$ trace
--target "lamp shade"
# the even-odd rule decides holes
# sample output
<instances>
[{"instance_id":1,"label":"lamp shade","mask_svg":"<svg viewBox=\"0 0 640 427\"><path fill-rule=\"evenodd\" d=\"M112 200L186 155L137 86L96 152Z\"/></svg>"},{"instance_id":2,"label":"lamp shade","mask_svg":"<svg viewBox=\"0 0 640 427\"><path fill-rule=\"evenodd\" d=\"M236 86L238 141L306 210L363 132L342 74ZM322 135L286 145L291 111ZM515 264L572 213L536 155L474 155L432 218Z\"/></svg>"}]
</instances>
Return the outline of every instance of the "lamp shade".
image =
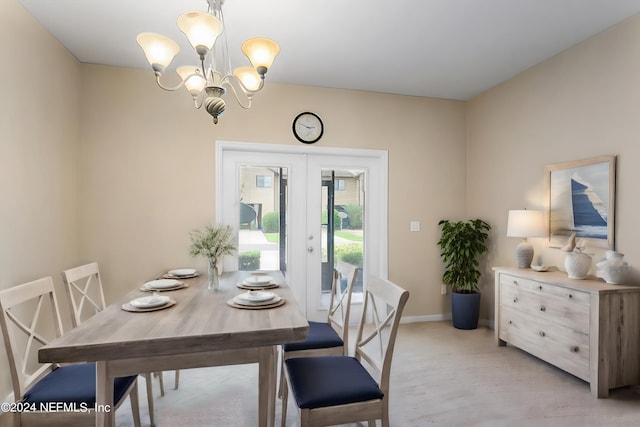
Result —
<instances>
[{"instance_id":1,"label":"lamp shade","mask_svg":"<svg viewBox=\"0 0 640 427\"><path fill-rule=\"evenodd\" d=\"M536 210L528 210L510 210L508 215L507 236L512 237L521 237L525 238L530 237L542 237L546 235L546 231L544 219L544 212Z\"/></svg>"},{"instance_id":2,"label":"lamp shade","mask_svg":"<svg viewBox=\"0 0 640 427\"><path fill-rule=\"evenodd\" d=\"M171 62L175 56L180 50L178 44L169 38L156 33L142 33L137 36L137 43L140 45L144 52L147 60L152 66L155 71L163 71ZM156 70L156 66L161 69Z\"/></svg>"},{"instance_id":3,"label":"lamp shade","mask_svg":"<svg viewBox=\"0 0 640 427\"><path fill-rule=\"evenodd\" d=\"M256 70L252 67L238 67L233 71L233 75L240 81L244 89L249 92L256 92L261 89L262 80Z\"/></svg>"},{"instance_id":4,"label":"lamp shade","mask_svg":"<svg viewBox=\"0 0 640 427\"><path fill-rule=\"evenodd\" d=\"M265 73L271 66L276 56L278 55L280 48L278 44L272 40L265 38L259 38L247 39L242 45L241 50L249 59L253 67L257 69L260 74L260 68L264 68Z\"/></svg>"},{"instance_id":5,"label":"lamp shade","mask_svg":"<svg viewBox=\"0 0 640 427\"><path fill-rule=\"evenodd\" d=\"M178 67L176 71L181 78L184 82L185 87L189 92L193 96L197 96L205 87L207 82L205 78L203 78L201 74L198 74L198 67L192 66L182 66Z\"/></svg>"},{"instance_id":6,"label":"lamp shade","mask_svg":"<svg viewBox=\"0 0 640 427\"><path fill-rule=\"evenodd\" d=\"M180 15L177 20L177 24L180 29L188 39L191 44L198 53L203 56L212 48L220 34L222 34L223 26L219 19L208 13L195 11L187 12ZM204 51L200 50L205 47Z\"/></svg>"}]
</instances>

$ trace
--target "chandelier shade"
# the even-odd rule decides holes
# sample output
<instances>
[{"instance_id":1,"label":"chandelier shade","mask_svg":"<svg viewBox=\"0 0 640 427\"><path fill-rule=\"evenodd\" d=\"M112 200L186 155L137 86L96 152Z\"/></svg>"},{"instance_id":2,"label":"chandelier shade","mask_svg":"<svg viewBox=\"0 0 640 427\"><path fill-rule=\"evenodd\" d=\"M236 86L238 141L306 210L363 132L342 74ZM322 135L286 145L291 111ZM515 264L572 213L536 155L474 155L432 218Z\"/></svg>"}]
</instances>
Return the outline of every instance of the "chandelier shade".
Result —
<instances>
[{"instance_id":1,"label":"chandelier shade","mask_svg":"<svg viewBox=\"0 0 640 427\"><path fill-rule=\"evenodd\" d=\"M179 53L180 49L177 43L169 38L155 33L142 33L137 36L137 42L143 49L147 60L153 68L154 72L158 72L162 73L166 67L170 64L175 56Z\"/></svg>"},{"instance_id":2,"label":"chandelier shade","mask_svg":"<svg viewBox=\"0 0 640 427\"><path fill-rule=\"evenodd\" d=\"M176 71L181 78L184 82L185 87L194 98L206 87L206 79L202 77L199 73L199 68L195 66L182 66L178 67Z\"/></svg>"},{"instance_id":3,"label":"chandelier shade","mask_svg":"<svg viewBox=\"0 0 640 427\"><path fill-rule=\"evenodd\" d=\"M246 40L241 47L242 52L246 55L252 66L241 66L232 71L228 56L222 7L224 0L208 0L208 12L196 11L183 12L177 19L177 25L184 34L195 51L199 65L184 65L177 68L176 72L180 78L180 83L175 86L168 86L161 82L161 77L180 49L176 42L160 34L142 33L137 36L137 41L143 50L146 58L155 74L158 86L167 91L174 91L184 86L193 98L196 108L203 108L212 116L214 124L218 123L218 119L225 110L226 105L223 96L230 90L241 107L247 109L251 107L253 96L263 88L266 73L271 67L280 50L279 45L272 40L260 36Z\"/></svg>"},{"instance_id":4,"label":"chandelier shade","mask_svg":"<svg viewBox=\"0 0 640 427\"><path fill-rule=\"evenodd\" d=\"M185 12L178 17L177 24L180 29L185 35L192 46L201 57L204 57L214 45L217 39L223 33L223 25L217 18L210 14L203 12Z\"/></svg>"},{"instance_id":5,"label":"chandelier shade","mask_svg":"<svg viewBox=\"0 0 640 427\"><path fill-rule=\"evenodd\" d=\"M238 67L233 71L233 75L239 80L245 90L249 92L255 92L259 90L262 81L260 76L254 67Z\"/></svg>"},{"instance_id":6,"label":"chandelier shade","mask_svg":"<svg viewBox=\"0 0 640 427\"><path fill-rule=\"evenodd\" d=\"M269 39L259 37L250 39L244 42L242 46L242 51L249 59L253 67L257 70L260 75L260 69L264 69L264 74L270 68L275 58L278 54L280 50L278 44Z\"/></svg>"}]
</instances>

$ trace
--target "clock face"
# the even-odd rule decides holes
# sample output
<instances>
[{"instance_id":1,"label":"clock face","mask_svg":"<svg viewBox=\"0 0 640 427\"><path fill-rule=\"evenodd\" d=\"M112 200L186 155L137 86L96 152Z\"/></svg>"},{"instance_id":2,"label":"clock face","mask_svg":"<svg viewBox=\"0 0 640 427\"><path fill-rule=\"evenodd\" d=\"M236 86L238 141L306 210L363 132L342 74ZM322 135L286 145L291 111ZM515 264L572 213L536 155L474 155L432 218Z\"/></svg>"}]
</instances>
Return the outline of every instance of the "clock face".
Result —
<instances>
[{"instance_id":1,"label":"clock face","mask_svg":"<svg viewBox=\"0 0 640 427\"><path fill-rule=\"evenodd\" d=\"M292 129L295 137L300 141L308 144L317 142L322 137L323 131L323 123L319 116L313 113L305 112L300 114L294 119Z\"/></svg>"}]
</instances>

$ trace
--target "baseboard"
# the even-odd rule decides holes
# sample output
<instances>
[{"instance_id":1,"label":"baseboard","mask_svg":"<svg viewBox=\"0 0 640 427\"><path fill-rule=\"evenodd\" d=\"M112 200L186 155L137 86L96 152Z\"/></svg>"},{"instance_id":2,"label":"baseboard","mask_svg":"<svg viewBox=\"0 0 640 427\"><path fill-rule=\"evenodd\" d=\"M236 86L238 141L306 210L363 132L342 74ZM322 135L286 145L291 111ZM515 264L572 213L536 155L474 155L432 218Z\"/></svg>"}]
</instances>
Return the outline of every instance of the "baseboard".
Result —
<instances>
[{"instance_id":1,"label":"baseboard","mask_svg":"<svg viewBox=\"0 0 640 427\"><path fill-rule=\"evenodd\" d=\"M400 322L401 324L416 323L426 322L443 321L451 320L451 313L446 314L442 314L419 316L403 316ZM479 325L488 327L490 329L494 329L494 321L485 319L479 319Z\"/></svg>"},{"instance_id":2,"label":"baseboard","mask_svg":"<svg viewBox=\"0 0 640 427\"><path fill-rule=\"evenodd\" d=\"M451 314L435 314L437 315L414 316L403 316L400 322L401 324L408 323L412 323L429 322L438 321L451 320Z\"/></svg>"}]
</instances>

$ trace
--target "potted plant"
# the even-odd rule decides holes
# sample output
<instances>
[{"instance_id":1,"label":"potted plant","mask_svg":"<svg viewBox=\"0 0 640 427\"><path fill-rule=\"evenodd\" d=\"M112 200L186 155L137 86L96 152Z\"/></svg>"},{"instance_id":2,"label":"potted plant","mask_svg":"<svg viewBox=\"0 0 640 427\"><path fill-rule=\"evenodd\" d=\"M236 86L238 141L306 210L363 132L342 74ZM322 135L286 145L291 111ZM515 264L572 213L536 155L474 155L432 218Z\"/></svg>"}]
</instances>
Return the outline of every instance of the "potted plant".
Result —
<instances>
[{"instance_id":1,"label":"potted plant","mask_svg":"<svg viewBox=\"0 0 640 427\"><path fill-rule=\"evenodd\" d=\"M491 228L485 221L478 219L454 222L447 220L440 220L438 225L442 227L442 232L438 244L441 250L441 256L445 266L445 271L443 275L443 283L451 287L452 295L452 309L453 327L460 329L476 329L478 324L480 301L480 295L478 284L481 273L478 269L478 256L488 250L485 243L488 236L488 232Z\"/></svg>"},{"instance_id":2,"label":"potted plant","mask_svg":"<svg viewBox=\"0 0 640 427\"><path fill-rule=\"evenodd\" d=\"M237 249L233 239L233 230L230 226L216 225L207 225L201 230L195 230L190 233L191 242L190 253L191 256L205 256L208 260L208 286L209 290L215 291L219 290L219 282L217 266L219 261L223 256L232 254Z\"/></svg>"}]
</instances>

